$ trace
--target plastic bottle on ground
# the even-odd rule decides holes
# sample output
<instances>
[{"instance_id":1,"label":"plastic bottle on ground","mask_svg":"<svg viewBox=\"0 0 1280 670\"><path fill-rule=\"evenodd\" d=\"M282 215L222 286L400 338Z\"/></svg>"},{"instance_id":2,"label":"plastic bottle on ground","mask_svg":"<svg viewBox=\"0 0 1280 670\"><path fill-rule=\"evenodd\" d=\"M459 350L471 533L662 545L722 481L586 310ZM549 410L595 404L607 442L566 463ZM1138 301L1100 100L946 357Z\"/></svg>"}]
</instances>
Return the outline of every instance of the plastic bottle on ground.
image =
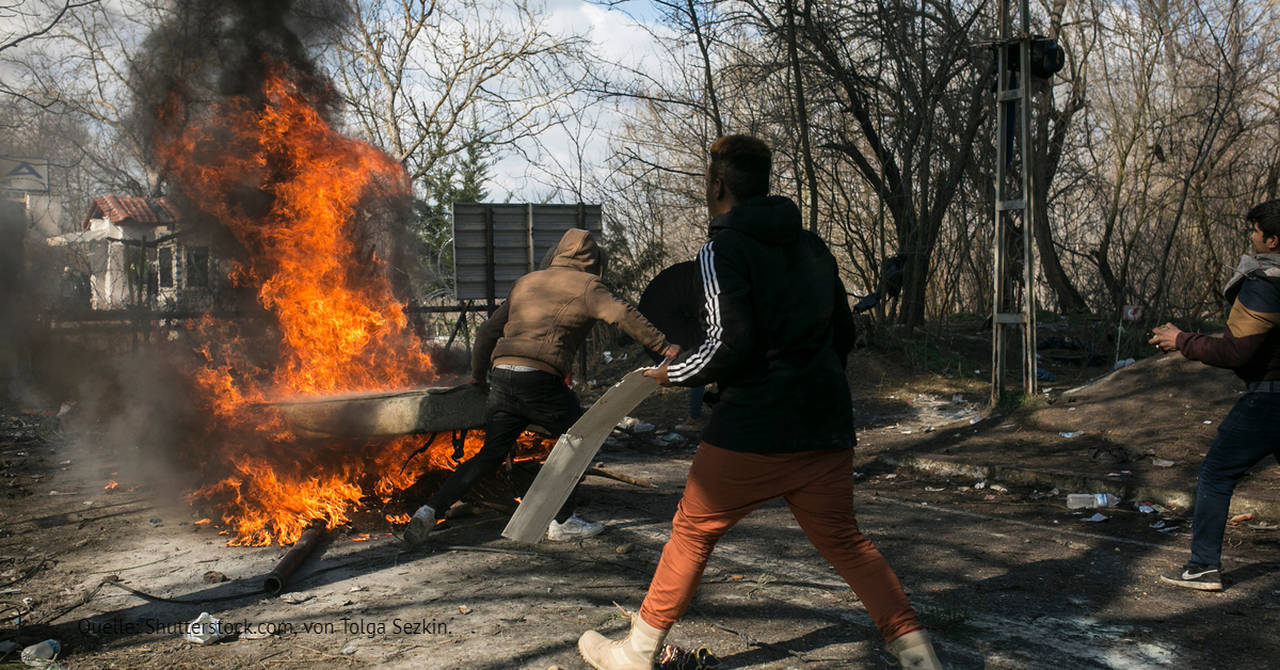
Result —
<instances>
[{"instance_id":1,"label":"plastic bottle on ground","mask_svg":"<svg viewBox=\"0 0 1280 670\"><path fill-rule=\"evenodd\" d=\"M20 657L21 661L28 666L39 667L44 667L51 664L61 651L60 643L54 639L49 639L27 647L22 650Z\"/></svg>"},{"instance_id":2,"label":"plastic bottle on ground","mask_svg":"<svg viewBox=\"0 0 1280 670\"><path fill-rule=\"evenodd\" d=\"M1068 494L1067 499L1067 507L1070 509L1112 507L1118 504L1120 500L1117 496L1109 493L1098 493L1094 494Z\"/></svg>"}]
</instances>

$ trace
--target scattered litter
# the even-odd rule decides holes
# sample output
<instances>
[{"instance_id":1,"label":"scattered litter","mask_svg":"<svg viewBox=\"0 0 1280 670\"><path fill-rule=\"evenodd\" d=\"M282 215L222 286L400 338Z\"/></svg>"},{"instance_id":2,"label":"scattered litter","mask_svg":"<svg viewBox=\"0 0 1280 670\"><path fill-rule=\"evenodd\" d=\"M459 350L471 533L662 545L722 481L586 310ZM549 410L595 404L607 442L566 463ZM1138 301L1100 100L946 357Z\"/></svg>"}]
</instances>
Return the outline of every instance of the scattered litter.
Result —
<instances>
[{"instance_id":1,"label":"scattered litter","mask_svg":"<svg viewBox=\"0 0 1280 670\"><path fill-rule=\"evenodd\" d=\"M1245 513L1234 516L1229 519L1229 523L1235 524L1254 519L1254 515L1251 513Z\"/></svg>"},{"instance_id":2,"label":"scattered litter","mask_svg":"<svg viewBox=\"0 0 1280 670\"><path fill-rule=\"evenodd\" d=\"M1093 508L1111 507L1116 505L1119 501L1118 496L1108 493L1085 494L1078 493L1067 495L1067 507L1070 509Z\"/></svg>"},{"instance_id":3,"label":"scattered litter","mask_svg":"<svg viewBox=\"0 0 1280 670\"><path fill-rule=\"evenodd\" d=\"M1057 433L1060 436L1066 438L1073 438L1083 434L1083 431L1065 431Z\"/></svg>"},{"instance_id":4,"label":"scattered litter","mask_svg":"<svg viewBox=\"0 0 1280 670\"><path fill-rule=\"evenodd\" d=\"M937 487L927 486L923 489L928 492L940 492L945 490L945 487Z\"/></svg>"},{"instance_id":5,"label":"scattered litter","mask_svg":"<svg viewBox=\"0 0 1280 670\"><path fill-rule=\"evenodd\" d=\"M863 479L865 477L865 473L856 471L852 473L855 480Z\"/></svg>"},{"instance_id":6,"label":"scattered litter","mask_svg":"<svg viewBox=\"0 0 1280 670\"><path fill-rule=\"evenodd\" d=\"M1000 484L992 484L989 488L993 491L1000 493L1008 493L1008 488Z\"/></svg>"},{"instance_id":7,"label":"scattered litter","mask_svg":"<svg viewBox=\"0 0 1280 670\"><path fill-rule=\"evenodd\" d=\"M628 542L618 545L615 549L615 553L618 555L625 555L631 553L634 549L635 546L634 543Z\"/></svg>"},{"instance_id":8,"label":"scattered litter","mask_svg":"<svg viewBox=\"0 0 1280 670\"><path fill-rule=\"evenodd\" d=\"M1083 522L1094 523L1105 522L1110 518L1100 513L1096 513L1090 517L1079 519Z\"/></svg>"},{"instance_id":9,"label":"scattered litter","mask_svg":"<svg viewBox=\"0 0 1280 670\"><path fill-rule=\"evenodd\" d=\"M1156 512L1155 508L1151 504L1145 503L1141 503L1137 505L1137 510L1142 513L1147 513L1147 514Z\"/></svg>"},{"instance_id":10,"label":"scattered litter","mask_svg":"<svg viewBox=\"0 0 1280 670\"><path fill-rule=\"evenodd\" d=\"M611 351L604 351L602 354L603 359L606 364L612 363L613 355Z\"/></svg>"},{"instance_id":11,"label":"scattered litter","mask_svg":"<svg viewBox=\"0 0 1280 670\"><path fill-rule=\"evenodd\" d=\"M1113 370L1117 370L1135 364L1135 358L1126 358L1128 359L1119 360L1113 365Z\"/></svg>"},{"instance_id":12,"label":"scattered litter","mask_svg":"<svg viewBox=\"0 0 1280 670\"><path fill-rule=\"evenodd\" d=\"M695 650L691 651L669 644L664 644L654 659L653 667L657 670L680 670L686 668L693 668L711 670L720 667L720 659L715 656L705 647L700 647Z\"/></svg>"},{"instance_id":13,"label":"scattered litter","mask_svg":"<svg viewBox=\"0 0 1280 670\"><path fill-rule=\"evenodd\" d=\"M977 424L983 419L979 416L974 416L969 419L969 420L970 425Z\"/></svg>"},{"instance_id":14,"label":"scattered litter","mask_svg":"<svg viewBox=\"0 0 1280 670\"><path fill-rule=\"evenodd\" d=\"M1168 533L1178 529L1178 524L1171 523L1162 519L1150 524L1150 528L1154 529L1162 533Z\"/></svg>"},{"instance_id":15,"label":"scattered litter","mask_svg":"<svg viewBox=\"0 0 1280 670\"><path fill-rule=\"evenodd\" d=\"M185 639L203 645L214 643L222 639L223 634L219 619L213 617L207 612L202 612L197 618L188 624Z\"/></svg>"},{"instance_id":16,"label":"scattered litter","mask_svg":"<svg viewBox=\"0 0 1280 670\"><path fill-rule=\"evenodd\" d=\"M626 416L614 427L633 433L644 433L653 431L656 427L652 424L642 422L634 417Z\"/></svg>"},{"instance_id":17,"label":"scattered litter","mask_svg":"<svg viewBox=\"0 0 1280 670\"><path fill-rule=\"evenodd\" d=\"M1166 468L1171 467L1176 464L1176 461L1166 459L1156 458L1152 458L1152 465L1159 467Z\"/></svg>"},{"instance_id":18,"label":"scattered litter","mask_svg":"<svg viewBox=\"0 0 1280 670\"><path fill-rule=\"evenodd\" d=\"M898 476L897 473L892 473L883 475L884 480L885 479L894 479Z\"/></svg>"},{"instance_id":19,"label":"scattered litter","mask_svg":"<svg viewBox=\"0 0 1280 670\"><path fill-rule=\"evenodd\" d=\"M348 593L362 592L367 590L367 588L363 586L357 586L352 586L348 591Z\"/></svg>"},{"instance_id":20,"label":"scattered litter","mask_svg":"<svg viewBox=\"0 0 1280 670\"><path fill-rule=\"evenodd\" d=\"M1123 470L1116 472L1111 472L1107 474L1107 477L1112 478L1120 478L1132 476L1132 471L1128 470Z\"/></svg>"},{"instance_id":21,"label":"scattered litter","mask_svg":"<svg viewBox=\"0 0 1280 670\"><path fill-rule=\"evenodd\" d=\"M1212 421L1210 420L1206 420L1202 422L1205 425L1211 425L1212 423Z\"/></svg>"},{"instance_id":22,"label":"scattered litter","mask_svg":"<svg viewBox=\"0 0 1280 670\"><path fill-rule=\"evenodd\" d=\"M981 490L986 488L987 484L985 480L975 483L972 488L976 490Z\"/></svg>"},{"instance_id":23,"label":"scattered litter","mask_svg":"<svg viewBox=\"0 0 1280 670\"><path fill-rule=\"evenodd\" d=\"M161 518L150 518L149 521L153 526L157 526L161 524L163 522Z\"/></svg>"},{"instance_id":24,"label":"scattered litter","mask_svg":"<svg viewBox=\"0 0 1280 670\"><path fill-rule=\"evenodd\" d=\"M42 668L51 666L61 651L61 647L59 641L55 639L47 639L39 643L31 645L23 649L20 656L22 662L29 666Z\"/></svg>"},{"instance_id":25,"label":"scattered litter","mask_svg":"<svg viewBox=\"0 0 1280 670\"><path fill-rule=\"evenodd\" d=\"M299 592L289 592L280 597L280 600L289 604L297 605L307 601L313 598L311 594Z\"/></svg>"},{"instance_id":26,"label":"scattered litter","mask_svg":"<svg viewBox=\"0 0 1280 670\"><path fill-rule=\"evenodd\" d=\"M62 492L55 490L50 490L49 494L52 496L67 495L77 495L72 492Z\"/></svg>"},{"instance_id":27,"label":"scattered litter","mask_svg":"<svg viewBox=\"0 0 1280 670\"><path fill-rule=\"evenodd\" d=\"M353 645L348 645L342 649L342 655L353 655L357 652L357 648Z\"/></svg>"},{"instance_id":28,"label":"scattered litter","mask_svg":"<svg viewBox=\"0 0 1280 670\"><path fill-rule=\"evenodd\" d=\"M901 434L912 434L914 430L909 429L900 430Z\"/></svg>"},{"instance_id":29,"label":"scattered litter","mask_svg":"<svg viewBox=\"0 0 1280 670\"><path fill-rule=\"evenodd\" d=\"M684 442L684 436L678 433L673 432L665 435L657 439L660 441L667 444L674 444Z\"/></svg>"},{"instance_id":30,"label":"scattered litter","mask_svg":"<svg viewBox=\"0 0 1280 670\"><path fill-rule=\"evenodd\" d=\"M470 614L472 610L468 606L464 605L458 605L457 608L460 613L464 615Z\"/></svg>"},{"instance_id":31,"label":"scattered litter","mask_svg":"<svg viewBox=\"0 0 1280 670\"><path fill-rule=\"evenodd\" d=\"M1076 411L1078 408L1074 406L1067 408L1067 411Z\"/></svg>"}]
</instances>

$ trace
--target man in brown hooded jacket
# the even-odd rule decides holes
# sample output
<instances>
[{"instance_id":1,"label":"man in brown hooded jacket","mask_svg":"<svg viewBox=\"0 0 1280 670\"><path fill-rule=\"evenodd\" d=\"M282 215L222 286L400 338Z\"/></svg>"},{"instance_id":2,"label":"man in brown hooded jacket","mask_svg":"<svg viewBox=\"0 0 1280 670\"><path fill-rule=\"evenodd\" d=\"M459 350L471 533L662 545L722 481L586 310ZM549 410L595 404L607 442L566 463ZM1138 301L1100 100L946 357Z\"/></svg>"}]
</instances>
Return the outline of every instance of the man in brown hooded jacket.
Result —
<instances>
[{"instance_id":1,"label":"man in brown hooded jacket","mask_svg":"<svg viewBox=\"0 0 1280 670\"><path fill-rule=\"evenodd\" d=\"M603 252L587 230L570 229L562 237L551 257L549 267L525 275L514 284L506 300L479 329L474 346L472 364L474 383L489 385L485 427L485 442L481 450L457 469L430 500L415 512L404 538L415 545L424 542L439 515L466 493L477 480L497 469L514 446L517 436L533 423L559 434L568 429L582 413L577 395L563 382L571 367L572 358L597 320L614 324L645 347L669 357L679 354L679 346L673 345L634 308L613 295L601 281L605 260ZM573 515L574 499L572 495L553 521L547 535L553 540L568 540L598 534L603 528L600 524L587 522Z\"/></svg>"}]
</instances>

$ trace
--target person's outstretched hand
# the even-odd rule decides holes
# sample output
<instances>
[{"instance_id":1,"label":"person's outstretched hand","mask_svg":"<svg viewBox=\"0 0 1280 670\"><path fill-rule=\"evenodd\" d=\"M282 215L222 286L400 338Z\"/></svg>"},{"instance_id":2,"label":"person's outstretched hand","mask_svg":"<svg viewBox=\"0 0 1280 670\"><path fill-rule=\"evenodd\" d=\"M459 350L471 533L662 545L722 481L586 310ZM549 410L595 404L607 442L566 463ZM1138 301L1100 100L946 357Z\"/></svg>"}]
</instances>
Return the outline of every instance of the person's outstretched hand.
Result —
<instances>
[{"instance_id":1,"label":"person's outstretched hand","mask_svg":"<svg viewBox=\"0 0 1280 670\"><path fill-rule=\"evenodd\" d=\"M1166 323L1164 325L1154 328L1149 343L1154 345L1160 350L1165 352L1177 350L1177 338L1183 331L1171 323Z\"/></svg>"},{"instance_id":2,"label":"person's outstretched hand","mask_svg":"<svg viewBox=\"0 0 1280 670\"><path fill-rule=\"evenodd\" d=\"M642 374L648 377L654 378L660 385L669 386L670 382L668 377L667 370L669 363L680 353L681 349L680 345L671 344L662 352L665 358L664 360L658 367L646 369Z\"/></svg>"}]
</instances>

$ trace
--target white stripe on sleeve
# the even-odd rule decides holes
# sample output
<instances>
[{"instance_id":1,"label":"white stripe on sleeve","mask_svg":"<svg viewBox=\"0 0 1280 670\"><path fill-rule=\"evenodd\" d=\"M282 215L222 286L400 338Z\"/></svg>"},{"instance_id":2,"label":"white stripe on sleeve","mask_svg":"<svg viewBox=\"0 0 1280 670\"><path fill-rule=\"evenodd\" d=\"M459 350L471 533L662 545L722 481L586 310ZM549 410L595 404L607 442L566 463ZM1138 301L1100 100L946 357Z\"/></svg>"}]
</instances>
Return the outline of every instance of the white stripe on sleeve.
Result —
<instances>
[{"instance_id":1,"label":"white stripe on sleeve","mask_svg":"<svg viewBox=\"0 0 1280 670\"><path fill-rule=\"evenodd\" d=\"M708 317L706 339L695 353L679 364L673 364L668 369L668 378L674 382L680 382L690 378L704 369L721 346L722 340L722 328L719 299L720 289L715 268L713 243L709 242L699 251L699 266L702 278L704 297Z\"/></svg>"}]
</instances>

